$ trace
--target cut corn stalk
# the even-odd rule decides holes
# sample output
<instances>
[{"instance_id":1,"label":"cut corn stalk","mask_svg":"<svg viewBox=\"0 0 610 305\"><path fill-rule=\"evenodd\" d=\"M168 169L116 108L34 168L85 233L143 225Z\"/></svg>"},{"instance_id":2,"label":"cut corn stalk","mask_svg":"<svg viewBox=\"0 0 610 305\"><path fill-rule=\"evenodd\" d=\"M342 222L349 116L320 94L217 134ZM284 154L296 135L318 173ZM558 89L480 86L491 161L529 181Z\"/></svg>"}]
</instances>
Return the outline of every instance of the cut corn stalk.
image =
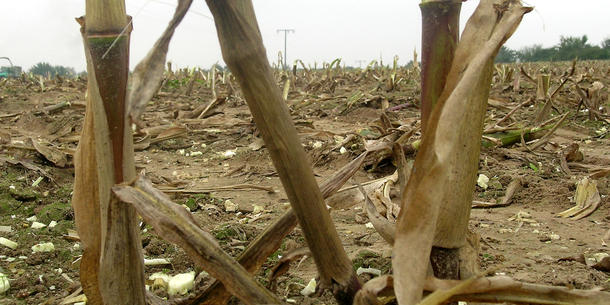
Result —
<instances>
[{"instance_id":1,"label":"cut corn stalk","mask_svg":"<svg viewBox=\"0 0 610 305\"><path fill-rule=\"evenodd\" d=\"M75 178L72 202L76 224L83 248L80 272L82 286L90 304L144 304L145 295L142 251L135 211L132 207L120 204L110 193L111 185L135 178L132 136L126 116L126 95L129 64L129 39L131 28L130 20L125 13L124 0L99 1L87 0L86 5L86 17L79 19L85 47L88 75L87 105L83 130L75 156Z\"/></svg>"}]
</instances>

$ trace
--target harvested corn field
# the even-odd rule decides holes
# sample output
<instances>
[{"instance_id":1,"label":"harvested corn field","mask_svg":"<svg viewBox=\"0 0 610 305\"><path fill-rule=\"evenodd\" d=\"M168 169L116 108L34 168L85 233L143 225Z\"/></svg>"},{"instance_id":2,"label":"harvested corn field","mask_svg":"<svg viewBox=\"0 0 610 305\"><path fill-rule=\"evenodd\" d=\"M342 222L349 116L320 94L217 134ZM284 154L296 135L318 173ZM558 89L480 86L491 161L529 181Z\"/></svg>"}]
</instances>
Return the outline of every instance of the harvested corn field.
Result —
<instances>
[{"instance_id":1,"label":"harvested corn field","mask_svg":"<svg viewBox=\"0 0 610 305\"><path fill-rule=\"evenodd\" d=\"M610 224L608 205L610 163L608 129L608 62L577 62L571 74L571 62L546 64L497 65L487 110L475 195L469 229L477 235L478 266L520 281L580 289L610 289L608 269L600 263L608 249ZM288 199L238 86L231 72L213 69L166 71L164 84L143 113L141 129L134 135L136 170L188 211L200 227L210 233L227 253L236 258L264 229L289 209ZM399 202L396 182L389 183L389 202L382 189L397 168L388 144L399 139L408 163L412 163L420 140L419 101L419 74L414 67L382 67L374 61L366 69L344 70L339 65L321 70L296 69L296 73L276 71L273 77L282 90L309 162L320 184L369 149L354 175L326 204L332 205L331 216L348 255L363 281L391 271L392 248L373 226L381 219L393 224ZM1 151L1 236L17 244L0 246L0 266L10 283L10 289L2 298L2 304L55 304L79 295L79 260L82 253L70 204L73 185L73 155L84 120L86 79L35 79L25 78L2 80ZM289 254L307 245L298 226L264 262L255 278L288 302L320 304L334 302L329 292L319 299L302 296L302 290L318 274L311 256L305 255L292 260L288 271L271 278L275 266ZM159 271L170 276L190 272L195 275L195 286L185 295L171 296L161 280L146 280L154 294L172 299L199 296L213 281L182 249L159 238L148 224L141 225L146 279ZM548 75L551 94L563 83L567 83L552 96L552 105L545 117L537 122L548 101L537 98L539 75ZM356 186L361 183L375 205L373 218ZM47 252L33 252L33 245L52 243L54 248ZM568 218L563 212L581 204L579 212Z\"/></svg>"}]
</instances>

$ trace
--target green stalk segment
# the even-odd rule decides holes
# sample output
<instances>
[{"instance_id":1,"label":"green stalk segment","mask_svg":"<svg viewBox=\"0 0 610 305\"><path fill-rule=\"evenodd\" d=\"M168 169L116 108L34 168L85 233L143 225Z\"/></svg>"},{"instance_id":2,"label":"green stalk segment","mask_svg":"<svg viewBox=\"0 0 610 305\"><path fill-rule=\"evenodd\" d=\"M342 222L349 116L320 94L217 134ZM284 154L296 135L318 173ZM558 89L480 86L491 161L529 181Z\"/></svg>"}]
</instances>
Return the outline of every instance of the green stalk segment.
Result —
<instances>
[{"instance_id":1,"label":"green stalk segment","mask_svg":"<svg viewBox=\"0 0 610 305\"><path fill-rule=\"evenodd\" d=\"M421 110L422 130L424 130L431 112L445 86L446 80L453 60L454 54L459 38L459 17L461 9L461 2L447 1L425 1L420 4L422 19L422 57L421 84L422 88L421 97Z\"/></svg>"},{"instance_id":2,"label":"green stalk segment","mask_svg":"<svg viewBox=\"0 0 610 305\"><path fill-rule=\"evenodd\" d=\"M95 69L95 73L104 107L112 144L114 175L115 183L122 183L125 179L123 172L124 130L126 121L125 106L127 83L129 67L129 37L125 35L89 35L88 40L91 56Z\"/></svg>"}]
</instances>

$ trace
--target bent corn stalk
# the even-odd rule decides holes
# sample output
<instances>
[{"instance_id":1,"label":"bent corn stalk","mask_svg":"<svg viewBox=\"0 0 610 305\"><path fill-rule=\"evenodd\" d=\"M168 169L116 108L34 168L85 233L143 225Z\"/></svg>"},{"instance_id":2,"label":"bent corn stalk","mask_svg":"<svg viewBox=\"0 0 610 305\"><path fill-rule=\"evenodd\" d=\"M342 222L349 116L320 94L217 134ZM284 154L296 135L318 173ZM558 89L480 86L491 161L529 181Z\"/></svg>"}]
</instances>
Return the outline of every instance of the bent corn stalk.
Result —
<instances>
[{"instance_id":1,"label":"bent corn stalk","mask_svg":"<svg viewBox=\"0 0 610 305\"><path fill-rule=\"evenodd\" d=\"M311 250L320 275L322 286L331 288L339 304L351 304L356 291L360 288L360 284L331 219L318 186L316 182L286 105L283 101L281 93L275 82L262 40L251 1L235 0L222 1L216 0L206 0L214 18L224 60L238 81L255 122L261 133L293 209L302 228L308 245Z\"/></svg>"}]
</instances>

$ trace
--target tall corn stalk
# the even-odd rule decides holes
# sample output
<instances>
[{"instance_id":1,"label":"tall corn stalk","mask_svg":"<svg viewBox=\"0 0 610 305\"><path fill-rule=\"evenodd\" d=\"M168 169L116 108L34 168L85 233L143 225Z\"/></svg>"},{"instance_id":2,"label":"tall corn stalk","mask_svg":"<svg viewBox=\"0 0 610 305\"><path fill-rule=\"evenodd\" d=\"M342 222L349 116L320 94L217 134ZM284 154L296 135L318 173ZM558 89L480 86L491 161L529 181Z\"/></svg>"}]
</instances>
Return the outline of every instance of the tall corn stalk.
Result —
<instances>
[{"instance_id":1,"label":"tall corn stalk","mask_svg":"<svg viewBox=\"0 0 610 305\"><path fill-rule=\"evenodd\" d=\"M459 39L459 20L461 8L461 0L423 0L420 6L422 17L422 54L421 87L421 126L424 134L431 114L444 88L454 56ZM456 244L449 245L445 243L441 244L435 243L431 253L431 260L434 273L437 277L459 279L459 250L452 247Z\"/></svg>"},{"instance_id":2,"label":"tall corn stalk","mask_svg":"<svg viewBox=\"0 0 610 305\"><path fill-rule=\"evenodd\" d=\"M206 0L207 4L214 17L224 60L238 81L256 124L260 130L278 174L302 229L320 275L322 286L331 288L339 304L351 304L354 296L360 285L330 217L319 188L316 182L286 105L276 84L266 54L251 1L239 0Z\"/></svg>"},{"instance_id":3,"label":"tall corn stalk","mask_svg":"<svg viewBox=\"0 0 610 305\"><path fill-rule=\"evenodd\" d=\"M83 248L80 272L81 284L90 304L143 304L145 295L142 251L135 210L130 206L122 204L110 194L112 185L135 178L132 136L126 117L126 93L129 63L129 42L131 27L129 18L126 14L124 0L86 0L86 16L79 18L87 62L88 80L87 105L83 129L75 157L75 178L72 202L75 213L75 221Z\"/></svg>"},{"instance_id":4,"label":"tall corn stalk","mask_svg":"<svg viewBox=\"0 0 610 305\"><path fill-rule=\"evenodd\" d=\"M502 44L512 35L523 17L532 8L523 7L519 0L482 0L467 24L457 48L442 92L439 96L437 104L432 110L424 132L421 146L413 166L412 174L402 194L401 212L398 218L394 249L393 264L396 282L396 292L399 304L416 304L421 297L432 246L451 249L463 247L465 243L478 163L483 123L493 70L493 61Z\"/></svg>"}]
</instances>

